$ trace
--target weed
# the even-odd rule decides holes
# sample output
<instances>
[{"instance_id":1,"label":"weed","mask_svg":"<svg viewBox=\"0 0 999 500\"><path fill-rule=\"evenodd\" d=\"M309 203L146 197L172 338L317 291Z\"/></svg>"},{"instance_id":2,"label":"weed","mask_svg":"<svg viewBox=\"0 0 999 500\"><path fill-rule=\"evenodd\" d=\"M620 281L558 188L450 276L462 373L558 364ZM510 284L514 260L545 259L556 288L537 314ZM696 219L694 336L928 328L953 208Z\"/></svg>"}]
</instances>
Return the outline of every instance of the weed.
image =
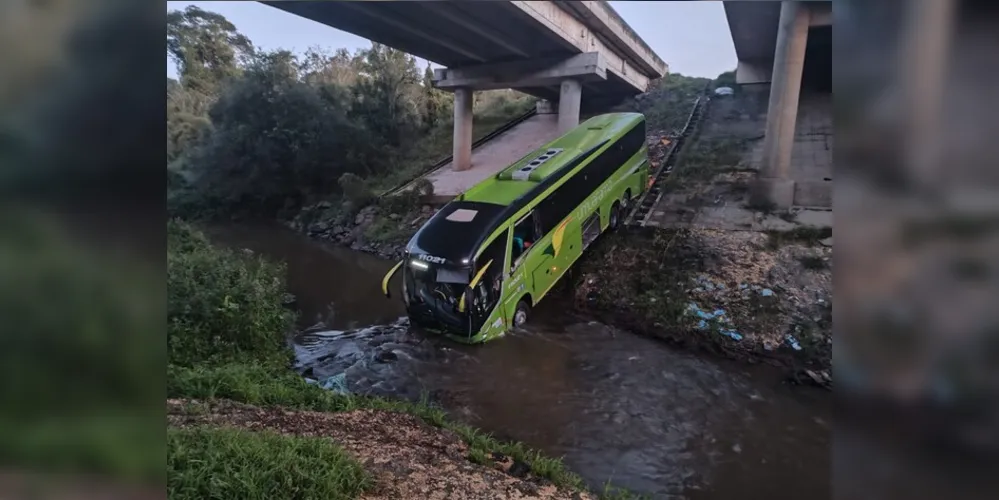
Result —
<instances>
[{"instance_id":1,"label":"weed","mask_svg":"<svg viewBox=\"0 0 999 500\"><path fill-rule=\"evenodd\" d=\"M205 427L186 429L169 428L167 432L167 452L168 497L174 499L226 498L265 499L293 497L300 498L350 499L358 496L373 484L361 465L329 439L289 436L268 432L253 432L235 429Z\"/></svg>"},{"instance_id":2,"label":"weed","mask_svg":"<svg viewBox=\"0 0 999 500\"><path fill-rule=\"evenodd\" d=\"M190 366L202 361L232 359L238 356L253 356L278 361L289 359L280 334L292 327L294 317L283 305L284 292L283 267L258 258L211 246L203 235L184 223L172 221L168 225L167 285L168 295L167 320L167 341L170 362Z\"/></svg>"},{"instance_id":3,"label":"weed","mask_svg":"<svg viewBox=\"0 0 999 500\"><path fill-rule=\"evenodd\" d=\"M637 494L625 489L613 486L608 480L599 494L600 500L651 500L652 496L644 494Z\"/></svg>"},{"instance_id":4,"label":"weed","mask_svg":"<svg viewBox=\"0 0 999 500\"><path fill-rule=\"evenodd\" d=\"M477 448L470 448L468 458L472 462L481 465L485 465L489 463L489 458L487 454L481 449Z\"/></svg>"}]
</instances>

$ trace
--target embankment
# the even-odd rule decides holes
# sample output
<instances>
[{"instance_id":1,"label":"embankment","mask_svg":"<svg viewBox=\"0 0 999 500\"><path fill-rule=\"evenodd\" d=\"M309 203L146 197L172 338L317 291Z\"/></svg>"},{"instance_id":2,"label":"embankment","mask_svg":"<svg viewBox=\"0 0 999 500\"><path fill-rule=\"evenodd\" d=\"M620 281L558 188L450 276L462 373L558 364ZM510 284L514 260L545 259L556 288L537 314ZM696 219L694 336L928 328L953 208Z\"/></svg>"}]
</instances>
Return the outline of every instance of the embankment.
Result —
<instances>
[{"instance_id":1,"label":"embankment","mask_svg":"<svg viewBox=\"0 0 999 500\"><path fill-rule=\"evenodd\" d=\"M561 461L544 457L520 444L500 442L472 428L449 420L441 409L430 405L336 394L307 383L288 368L291 357L282 334L292 328L294 317L282 307L285 293L281 267L251 255L215 248L199 233L183 223L168 224L168 445L169 497L174 498L317 497L340 498L428 498L433 492L444 491L452 498L590 498L578 476L566 470ZM274 486L284 484L296 484L295 492Z\"/></svg>"}]
</instances>

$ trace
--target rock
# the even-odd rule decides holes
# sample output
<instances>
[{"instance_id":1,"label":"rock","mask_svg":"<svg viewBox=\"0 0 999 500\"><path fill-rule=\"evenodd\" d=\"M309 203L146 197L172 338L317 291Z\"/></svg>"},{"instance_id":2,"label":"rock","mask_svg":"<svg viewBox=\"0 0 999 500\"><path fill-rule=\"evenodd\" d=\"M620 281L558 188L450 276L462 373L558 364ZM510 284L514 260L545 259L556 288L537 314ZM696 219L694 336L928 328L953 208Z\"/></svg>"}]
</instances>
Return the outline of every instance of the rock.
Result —
<instances>
[{"instance_id":1,"label":"rock","mask_svg":"<svg viewBox=\"0 0 999 500\"><path fill-rule=\"evenodd\" d=\"M327 209L332 207L332 204L328 201L322 201L315 205L315 206L320 209Z\"/></svg>"},{"instance_id":2,"label":"rock","mask_svg":"<svg viewBox=\"0 0 999 500\"><path fill-rule=\"evenodd\" d=\"M399 214L393 213L388 215L389 219L393 220L397 220L401 218L401 217Z\"/></svg>"},{"instance_id":3,"label":"rock","mask_svg":"<svg viewBox=\"0 0 999 500\"><path fill-rule=\"evenodd\" d=\"M433 207L429 205L425 205L421 207L421 213L425 216L427 216L433 213L434 211Z\"/></svg>"},{"instance_id":4,"label":"rock","mask_svg":"<svg viewBox=\"0 0 999 500\"><path fill-rule=\"evenodd\" d=\"M515 461L511 466L507 472L512 476L522 478L527 476L530 471L530 467L526 463L519 461Z\"/></svg>"},{"instance_id":5,"label":"rock","mask_svg":"<svg viewBox=\"0 0 999 500\"><path fill-rule=\"evenodd\" d=\"M375 360L381 363L386 363L386 362L398 360L398 356L394 351L383 350L378 352L375 356Z\"/></svg>"},{"instance_id":6,"label":"rock","mask_svg":"<svg viewBox=\"0 0 999 500\"><path fill-rule=\"evenodd\" d=\"M310 233L322 233L326 231L330 228L331 224L328 220L322 220L314 223L310 225L309 230Z\"/></svg>"},{"instance_id":7,"label":"rock","mask_svg":"<svg viewBox=\"0 0 999 500\"><path fill-rule=\"evenodd\" d=\"M347 342L340 348L334 358L336 361L351 365L357 362L359 358L363 357L364 353L355 342Z\"/></svg>"}]
</instances>

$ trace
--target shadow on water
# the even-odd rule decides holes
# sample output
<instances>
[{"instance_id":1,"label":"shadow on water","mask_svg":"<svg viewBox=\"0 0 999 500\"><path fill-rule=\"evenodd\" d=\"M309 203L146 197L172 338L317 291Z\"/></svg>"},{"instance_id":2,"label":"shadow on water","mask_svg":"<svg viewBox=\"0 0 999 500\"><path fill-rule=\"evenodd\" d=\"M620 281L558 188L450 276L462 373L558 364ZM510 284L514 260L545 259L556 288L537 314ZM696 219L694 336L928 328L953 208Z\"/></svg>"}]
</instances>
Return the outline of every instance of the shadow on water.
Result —
<instances>
[{"instance_id":1,"label":"shadow on water","mask_svg":"<svg viewBox=\"0 0 999 500\"><path fill-rule=\"evenodd\" d=\"M678 352L652 340L596 323L564 318L556 301L541 306L531 328L480 346L462 346L410 330L399 304L381 297L379 280L392 263L315 243L279 227L213 231L219 240L288 262L289 284L305 314L322 313L329 302L336 303L332 328L378 325L346 332L339 330L301 334L294 340L299 372L320 382L340 376L352 392L416 399L426 390L456 417L499 436L524 442L551 455L561 456L596 489L606 481L659 498L754 498L789 499L826 497L829 490L829 434L830 408L826 397L803 401L801 394L791 393L764 374Z\"/></svg>"},{"instance_id":2,"label":"shadow on water","mask_svg":"<svg viewBox=\"0 0 999 500\"><path fill-rule=\"evenodd\" d=\"M334 245L321 243L304 237L275 223L265 224L209 227L206 232L216 242L238 249L247 248L268 258L286 263L288 288L296 296L296 307L300 313L299 324L302 329L322 321L330 328L348 329L390 322L405 314L401 302L387 300L380 292L381 279L394 263L373 256Z\"/></svg>"}]
</instances>

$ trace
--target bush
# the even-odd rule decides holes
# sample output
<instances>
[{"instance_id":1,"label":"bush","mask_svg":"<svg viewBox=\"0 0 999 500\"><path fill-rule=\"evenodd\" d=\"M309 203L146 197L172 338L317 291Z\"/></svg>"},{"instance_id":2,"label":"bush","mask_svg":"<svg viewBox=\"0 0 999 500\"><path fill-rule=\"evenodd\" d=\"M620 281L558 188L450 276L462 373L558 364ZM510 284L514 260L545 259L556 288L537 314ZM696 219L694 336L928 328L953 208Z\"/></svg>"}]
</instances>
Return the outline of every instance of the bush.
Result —
<instances>
[{"instance_id":1,"label":"bush","mask_svg":"<svg viewBox=\"0 0 999 500\"><path fill-rule=\"evenodd\" d=\"M338 183L346 200L350 202L353 207L363 207L372 201L374 196L372 192L361 178L355 174L349 172L344 174L339 178Z\"/></svg>"},{"instance_id":2,"label":"bush","mask_svg":"<svg viewBox=\"0 0 999 500\"><path fill-rule=\"evenodd\" d=\"M420 197L428 197L434 195L434 187L432 182L425 178L419 178L414 184L413 191Z\"/></svg>"},{"instance_id":3,"label":"bush","mask_svg":"<svg viewBox=\"0 0 999 500\"><path fill-rule=\"evenodd\" d=\"M232 362L219 366L204 366L190 367L168 366L167 396L174 398L187 398L207 400L216 399L228 399L261 406L275 406L322 411L340 411L353 409L351 398L337 395L314 385L307 384L304 379L285 367L269 366L250 360Z\"/></svg>"},{"instance_id":4,"label":"bush","mask_svg":"<svg viewBox=\"0 0 999 500\"><path fill-rule=\"evenodd\" d=\"M255 258L211 246L203 236L185 223L173 221L168 224L167 282L168 286L167 336L170 362L189 366L199 362L219 362L245 354L268 360L288 359L288 352L284 349L283 336L292 325L294 316L283 307L284 292L283 267Z\"/></svg>"},{"instance_id":5,"label":"bush","mask_svg":"<svg viewBox=\"0 0 999 500\"><path fill-rule=\"evenodd\" d=\"M173 499L233 498L266 500L284 498L350 499L359 496L372 482L361 466L341 448L328 439L279 435L271 432L250 432L236 429L216 428L171 429L167 430L167 447L168 498Z\"/></svg>"}]
</instances>

